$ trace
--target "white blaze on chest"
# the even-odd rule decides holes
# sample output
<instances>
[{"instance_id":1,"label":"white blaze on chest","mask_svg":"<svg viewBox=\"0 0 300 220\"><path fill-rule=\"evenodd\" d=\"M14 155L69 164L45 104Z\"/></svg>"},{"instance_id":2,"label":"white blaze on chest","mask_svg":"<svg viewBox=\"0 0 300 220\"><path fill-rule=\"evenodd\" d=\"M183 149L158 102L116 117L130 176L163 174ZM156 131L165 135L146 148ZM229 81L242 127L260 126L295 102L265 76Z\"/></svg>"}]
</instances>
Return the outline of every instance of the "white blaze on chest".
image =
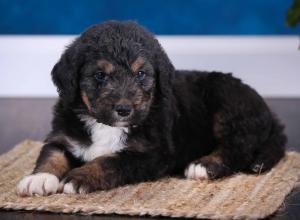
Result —
<instances>
[{"instance_id":1,"label":"white blaze on chest","mask_svg":"<svg viewBox=\"0 0 300 220\"><path fill-rule=\"evenodd\" d=\"M89 146L80 146L80 144L73 141L69 139L69 141L72 146L71 151L75 157L80 158L85 161L91 161L97 157L114 153L119 151L126 147L125 145L128 129L123 127L112 127L101 123L97 123L96 120L90 117L81 117L82 121L86 124L86 128L90 131L92 144Z\"/></svg>"}]
</instances>

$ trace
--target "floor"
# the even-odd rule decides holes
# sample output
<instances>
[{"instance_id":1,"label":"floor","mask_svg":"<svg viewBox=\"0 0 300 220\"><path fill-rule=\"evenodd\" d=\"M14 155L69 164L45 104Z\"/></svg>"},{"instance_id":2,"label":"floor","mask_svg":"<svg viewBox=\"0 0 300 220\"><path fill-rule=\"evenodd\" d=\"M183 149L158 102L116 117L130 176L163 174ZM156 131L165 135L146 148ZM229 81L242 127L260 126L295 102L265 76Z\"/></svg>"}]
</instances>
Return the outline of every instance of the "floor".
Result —
<instances>
[{"instance_id":1,"label":"floor","mask_svg":"<svg viewBox=\"0 0 300 220\"><path fill-rule=\"evenodd\" d=\"M55 98L0 98L0 154L8 151L14 145L27 138L38 140L43 140L50 129L52 107L55 102ZM300 99L291 99L269 98L265 100L271 108L278 116L286 126L286 132L288 136L288 141L287 148L290 150L295 150L300 151ZM30 219L41 219L45 220L49 219L66 220L97 220L130 219L139 219L141 218L118 216L84 216L44 213L30 212L0 211L0 220L11 219L19 220ZM297 187L286 200L281 209L273 216L269 219L283 220L290 219L300 219L300 187Z\"/></svg>"}]
</instances>

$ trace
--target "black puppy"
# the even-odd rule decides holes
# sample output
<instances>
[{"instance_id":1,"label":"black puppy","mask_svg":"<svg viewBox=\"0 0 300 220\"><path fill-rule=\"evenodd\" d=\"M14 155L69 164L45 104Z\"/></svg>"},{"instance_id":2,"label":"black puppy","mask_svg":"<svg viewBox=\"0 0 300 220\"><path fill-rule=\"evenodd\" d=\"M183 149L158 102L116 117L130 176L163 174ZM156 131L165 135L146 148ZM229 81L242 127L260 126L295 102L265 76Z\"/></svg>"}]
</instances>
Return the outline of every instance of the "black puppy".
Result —
<instances>
[{"instance_id":1,"label":"black puppy","mask_svg":"<svg viewBox=\"0 0 300 220\"><path fill-rule=\"evenodd\" d=\"M54 109L53 129L46 140L32 175L24 177L18 185L17 190L21 196L38 194L45 195L61 191L65 193L85 193L97 190L104 190L127 184L158 179L165 176L183 174L188 178L197 179L213 179L227 176L239 171L257 173L269 170L283 157L286 138L283 132L283 128L262 99L253 89L230 75L216 72L176 71L160 45L153 35L134 23L107 22L90 28L79 37L70 45L52 71L53 80L59 91L59 99Z\"/></svg>"}]
</instances>

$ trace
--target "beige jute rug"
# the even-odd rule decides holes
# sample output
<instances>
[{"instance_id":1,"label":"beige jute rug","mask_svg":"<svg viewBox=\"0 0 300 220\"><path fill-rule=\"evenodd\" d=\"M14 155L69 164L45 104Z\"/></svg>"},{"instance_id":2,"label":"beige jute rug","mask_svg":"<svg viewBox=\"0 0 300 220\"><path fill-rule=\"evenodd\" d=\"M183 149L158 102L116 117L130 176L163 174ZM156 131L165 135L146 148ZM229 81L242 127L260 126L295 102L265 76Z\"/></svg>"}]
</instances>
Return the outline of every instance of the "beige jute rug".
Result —
<instances>
[{"instance_id":1,"label":"beige jute rug","mask_svg":"<svg viewBox=\"0 0 300 220\"><path fill-rule=\"evenodd\" d=\"M57 194L46 197L28 197L22 198L17 196L15 192L16 183L25 175L30 173L43 143L26 140L4 155L0 156L0 208L4 209L23 210L37 210L61 213L100 214L148 215L153 216L188 217L201 218L224 219L253 219L262 218L270 215L276 211L282 204L287 194L289 194L299 179L300 175L300 154L293 152L289 152L283 160L274 168L266 174L257 176L253 175L237 174L231 177L216 181L206 182L174 178L166 178L159 181L138 184L121 187L108 191L101 191L85 195L69 195Z\"/></svg>"}]
</instances>

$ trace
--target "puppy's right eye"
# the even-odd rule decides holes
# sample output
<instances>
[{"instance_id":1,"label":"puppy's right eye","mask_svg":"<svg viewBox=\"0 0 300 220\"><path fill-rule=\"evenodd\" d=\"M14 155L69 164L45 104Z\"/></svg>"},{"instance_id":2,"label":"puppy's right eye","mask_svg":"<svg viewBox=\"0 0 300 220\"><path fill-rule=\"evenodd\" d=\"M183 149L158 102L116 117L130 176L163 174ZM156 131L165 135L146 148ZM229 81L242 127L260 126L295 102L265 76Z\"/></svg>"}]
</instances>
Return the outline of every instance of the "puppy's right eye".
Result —
<instances>
[{"instance_id":1,"label":"puppy's right eye","mask_svg":"<svg viewBox=\"0 0 300 220\"><path fill-rule=\"evenodd\" d=\"M105 73L103 71L99 71L94 74L94 77L97 81L101 82L105 81L107 77Z\"/></svg>"}]
</instances>

